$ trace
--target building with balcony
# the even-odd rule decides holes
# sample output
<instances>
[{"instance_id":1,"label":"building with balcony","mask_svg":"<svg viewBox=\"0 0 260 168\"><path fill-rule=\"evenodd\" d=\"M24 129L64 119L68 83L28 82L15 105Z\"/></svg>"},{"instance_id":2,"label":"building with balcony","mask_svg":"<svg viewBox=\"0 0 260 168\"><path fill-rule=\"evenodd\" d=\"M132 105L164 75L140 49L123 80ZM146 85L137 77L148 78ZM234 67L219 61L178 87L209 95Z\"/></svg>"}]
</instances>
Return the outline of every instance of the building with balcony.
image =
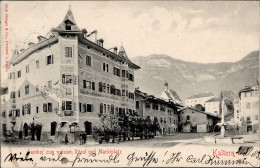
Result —
<instances>
[{"instance_id":1,"label":"building with balcony","mask_svg":"<svg viewBox=\"0 0 260 168\"><path fill-rule=\"evenodd\" d=\"M93 127L101 124L99 115L103 114L118 113L133 113L135 110L135 102L134 71L141 68L130 61L123 46L121 46L118 52L116 46L112 51L104 48L104 39L89 40L92 34L97 34L97 30L88 34L86 29L80 29L77 25L70 8L61 24L51 30L49 37L38 36L38 44L30 43L28 49L15 50L14 54L10 61L8 79L9 95L6 105L5 115L8 119L6 128L23 138L29 136L38 140L55 140L64 141L65 134L68 134L69 142L77 141L79 136L74 136L81 131L85 131L88 135L92 134Z\"/></svg>"},{"instance_id":2,"label":"building with balcony","mask_svg":"<svg viewBox=\"0 0 260 168\"><path fill-rule=\"evenodd\" d=\"M258 130L259 128L259 94L258 85L253 85L255 86L247 86L239 91L239 95L240 107L239 115L236 115L236 117L239 117L242 122L243 127L241 128L246 132L254 132ZM235 113L237 112L236 110Z\"/></svg>"},{"instance_id":3,"label":"building with balcony","mask_svg":"<svg viewBox=\"0 0 260 168\"><path fill-rule=\"evenodd\" d=\"M178 121L177 108L178 108L173 102L169 101L168 102L162 99L161 99L140 91L141 90L136 89L135 93L136 107L136 111L139 116L144 117L149 117L153 122L156 118L159 123L161 132L160 130L161 135L169 134L173 134L178 131Z\"/></svg>"}]
</instances>

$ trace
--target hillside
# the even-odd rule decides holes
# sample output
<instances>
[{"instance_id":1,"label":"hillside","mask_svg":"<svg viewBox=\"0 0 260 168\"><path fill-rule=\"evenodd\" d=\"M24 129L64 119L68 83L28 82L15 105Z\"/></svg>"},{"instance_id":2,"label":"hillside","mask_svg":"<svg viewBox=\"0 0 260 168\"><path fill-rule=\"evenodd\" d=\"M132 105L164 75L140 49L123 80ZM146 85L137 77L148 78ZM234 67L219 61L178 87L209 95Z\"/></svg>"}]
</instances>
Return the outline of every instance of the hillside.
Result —
<instances>
[{"instance_id":1,"label":"hillside","mask_svg":"<svg viewBox=\"0 0 260 168\"><path fill-rule=\"evenodd\" d=\"M220 90L230 90L236 93L242 88L246 85L250 85L255 83L256 79L259 75L259 51L253 51L246 56L242 59L236 62L227 63L223 62L219 63L212 63L206 64L200 63L188 62L176 59L166 55L150 55L146 57L141 56L133 58L132 61L142 68L136 72L135 79L135 85L143 91L159 97L164 87L164 83L166 80L169 84L169 87L177 92L181 98L183 100L189 96L196 92L203 92L208 91L213 93L219 96Z\"/></svg>"}]
</instances>

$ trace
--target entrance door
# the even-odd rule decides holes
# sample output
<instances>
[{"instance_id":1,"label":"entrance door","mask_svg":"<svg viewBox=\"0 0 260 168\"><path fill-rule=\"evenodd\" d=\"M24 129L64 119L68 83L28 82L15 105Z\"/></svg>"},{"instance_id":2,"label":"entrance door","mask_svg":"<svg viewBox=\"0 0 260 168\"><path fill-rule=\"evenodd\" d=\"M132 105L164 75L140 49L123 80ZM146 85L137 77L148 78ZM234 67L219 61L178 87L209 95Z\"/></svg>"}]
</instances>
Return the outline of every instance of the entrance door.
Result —
<instances>
[{"instance_id":1,"label":"entrance door","mask_svg":"<svg viewBox=\"0 0 260 168\"><path fill-rule=\"evenodd\" d=\"M35 132L36 138L39 142L40 141L41 135L42 126L40 125L36 125L35 128Z\"/></svg>"},{"instance_id":2,"label":"entrance door","mask_svg":"<svg viewBox=\"0 0 260 168\"><path fill-rule=\"evenodd\" d=\"M247 128L247 132L253 131L252 130L252 125L248 125Z\"/></svg>"},{"instance_id":3,"label":"entrance door","mask_svg":"<svg viewBox=\"0 0 260 168\"><path fill-rule=\"evenodd\" d=\"M57 123L56 122L52 122L51 125L51 136L54 136L55 135Z\"/></svg>"},{"instance_id":4,"label":"entrance door","mask_svg":"<svg viewBox=\"0 0 260 168\"><path fill-rule=\"evenodd\" d=\"M91 135L92 133L92 123L87 121L84 122L84 124L86 133L88 134L86 135Z\"/></svg>"},{"instance_id":5,"label":"entrance door","mask_svg":"<svg viewBox=\"0 0 260 168\"><path fill-rule=\"evenodd\" d=\"M29 127L28 129L28 125L29 124L25 123L23 128L24 136L27 137L28 135L28 131Z\"/></svg>"}]
</instances>

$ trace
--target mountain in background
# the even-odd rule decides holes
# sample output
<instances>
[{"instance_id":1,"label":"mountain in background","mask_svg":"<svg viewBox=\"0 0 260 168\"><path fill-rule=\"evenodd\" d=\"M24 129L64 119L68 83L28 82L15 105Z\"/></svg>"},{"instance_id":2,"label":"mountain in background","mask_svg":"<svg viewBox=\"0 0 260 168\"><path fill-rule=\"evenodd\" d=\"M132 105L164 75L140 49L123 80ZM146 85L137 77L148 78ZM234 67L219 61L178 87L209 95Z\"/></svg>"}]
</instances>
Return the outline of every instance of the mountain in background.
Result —
<instances>
[{"instance_id":1,"label":"mountain in background","mask_svg":"<svg viewBox=\"0 0 260 168\"><path fill-rule=\"evenodd\" d=\"M141 67L141 69L135 72L135 86L140 88L140 90L159 97L164 89L164 84L167 80L170 89L176 91L181 98L183 100L195 93L204 92L208 91L213 93L217 96L219 96L221 90L232 91L237 95L238 91L246 86L256 84L256 80L259 76L259 51L253 51L239 61L235 62L206 63L208 64L202 63L188 62L173 58L169 56L165 55L150 55L146 57L141 56L133 58L132 61Z\"/></svg>"}]
</instances>

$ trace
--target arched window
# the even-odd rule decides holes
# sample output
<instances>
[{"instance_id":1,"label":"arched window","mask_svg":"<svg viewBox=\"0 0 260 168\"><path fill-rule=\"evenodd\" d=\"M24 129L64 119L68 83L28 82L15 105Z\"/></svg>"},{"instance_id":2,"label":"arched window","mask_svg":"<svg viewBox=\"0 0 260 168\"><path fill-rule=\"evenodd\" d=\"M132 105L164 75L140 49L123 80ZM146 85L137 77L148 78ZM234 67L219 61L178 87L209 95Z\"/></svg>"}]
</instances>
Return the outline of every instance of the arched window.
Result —
<instances>
[{"instance_id":1,"label":"arched window","mask_svg":"<svg viewBox=\"0 0 260 168\"><path fill-rule=\"evenodd\" d=\"M107 105L108 111L106 112L110 113L110 105Z\"/></svg>"},{"instance_id":2,"label":"arched window","mask_svg":"<svg viewBox=\"0 0 260 168\"><path fill-rule=\"evenodd\" d=\"M54 136L56 132L56 128L57 124L55 121L51 123L51 136Z\"/></svg>"},{"instance_id":3,"label":"arched window","mask_svg":"<svg viewBox=\"0 0 260 168\"><path fill-rule=\"evenodd\" d=\"M106 104L104 104L104 112L106 115Z\"/></svg>"},{"instance_id":4,"label":"arched window","mask_svg":"<svg viewBox=\"0 0 260 168\"><path fill-rule=\"evenodd\" d=\"M100 113L103 114L103 103L100 103Z\"/></svg>"},{"instance_id":5,"label":"arched window","mask_svg":"<svg viewBox=\"0 0 260 168\"><path fill-rule=\"evenodd\" d=\"M103 91L102 87L103 88L102 82L99 82L99 92L102 92Z\"/></svg>"}]
</instances>

